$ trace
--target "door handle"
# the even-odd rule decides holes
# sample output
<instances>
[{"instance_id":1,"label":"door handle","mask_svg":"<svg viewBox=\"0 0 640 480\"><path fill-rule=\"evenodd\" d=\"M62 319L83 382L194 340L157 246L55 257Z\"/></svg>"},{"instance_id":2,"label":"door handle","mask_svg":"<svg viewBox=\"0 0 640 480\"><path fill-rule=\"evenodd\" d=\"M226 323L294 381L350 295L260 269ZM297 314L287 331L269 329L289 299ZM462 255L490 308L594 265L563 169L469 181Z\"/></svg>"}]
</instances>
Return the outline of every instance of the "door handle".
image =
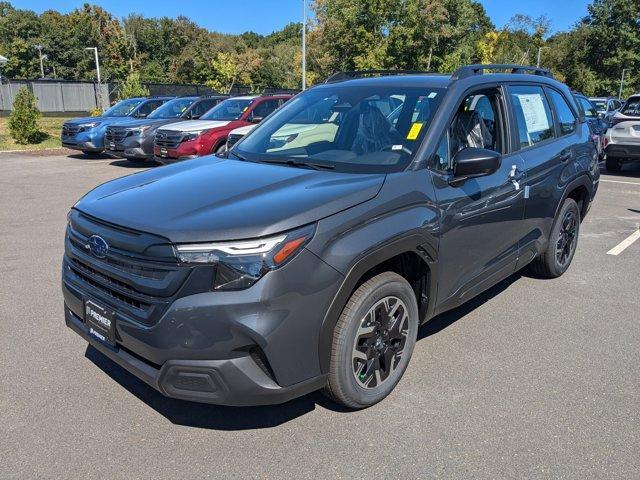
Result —
<instances>
[{"instance_id":1,"label":"door handle","mask_svg":"<svg viewBox=\"0 0 640 480\"><path fill-rule=\"evenodd\" d=\"M570 150L566 150L561 152L558 158L559 158L560 162L566 162L572 158L572 151Z\"/></svg>"},{"instance_id":2,"label":"door handle","mask_svg":"<svg viewBox=\"0 0 640 480\"><path fill-rule=\"evenodd\" d=\"M515 190L519 190L520 188L520 180L521 180L523 176L523 172L518 169L516 165L512 165L509 175L509 179L513 184L515 188Z\"/></svg>"}]
</instances>

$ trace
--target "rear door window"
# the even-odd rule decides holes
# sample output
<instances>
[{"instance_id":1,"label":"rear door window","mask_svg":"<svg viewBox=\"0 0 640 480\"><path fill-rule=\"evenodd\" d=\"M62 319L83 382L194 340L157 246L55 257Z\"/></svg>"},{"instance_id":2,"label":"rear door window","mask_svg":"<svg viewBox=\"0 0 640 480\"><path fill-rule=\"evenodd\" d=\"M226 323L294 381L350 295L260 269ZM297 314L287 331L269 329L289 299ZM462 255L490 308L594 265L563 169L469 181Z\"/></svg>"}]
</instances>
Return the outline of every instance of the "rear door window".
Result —
<instances>
[{"instance_id":1,"label":"rear door window","mask_svg":"<svg viewBox=\"0 0 640 480\"><path fill-rule=\"evenodd\" d=\"M596 118L598 115L596 110L594 106L587 98L581 97L577 97L578 101L581 103L582 107L584 110L585 116L588 118Z\"/></svg>"},{"instance_id":2,"label":"rear door window","mask_svg":"<svg viewBox=\"0 0 640 480\"><path fill-rule=\"evenodd\" d=\"M519 141L521 148L528 148L533 146L546 140L554 138L555 134L553 120L549 104L541 86L511 86L509 89L511 101L515 115L518 129Z\"/></svg>"},{"instance_id":3,"label":"rear door window","mask_svg":"<svg viewBox=\"0 0 640 480\"><path fill-rule=\"evenodd\" d=\"M621 110L621 113L627 116L640 116L640 96L638 97L633 97L629 98Z\"/></svg>"},{"instance_id":4,"label":"rear door window","mask_svg":"<svg viewBox=\"0 0 640 480\"><path fill-rule=\"evenodd\" d=\"M573 133L576 129L576 117L563 95L556 90L550 89L549 91L551 99L555 108L556 113L560 128L561 135L567 135Z\"/></svg>"}]
</instances>

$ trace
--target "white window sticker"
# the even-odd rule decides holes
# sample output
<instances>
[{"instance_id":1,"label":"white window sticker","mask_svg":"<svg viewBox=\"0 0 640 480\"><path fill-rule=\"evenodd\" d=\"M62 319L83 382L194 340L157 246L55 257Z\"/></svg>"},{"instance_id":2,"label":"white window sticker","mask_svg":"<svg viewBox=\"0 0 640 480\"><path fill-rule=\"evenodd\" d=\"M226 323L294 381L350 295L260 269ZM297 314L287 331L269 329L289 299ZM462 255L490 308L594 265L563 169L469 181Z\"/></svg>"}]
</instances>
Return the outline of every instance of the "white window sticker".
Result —
<instances>
[{"instance_id":1,"label":"white window sticker","mask_svg":"<svg viewBox=\"0 0 640 480\"><path fill-rule=\"evenodd\" d=\"M548 130L550 127L542 97L538 94L518 94L517 96L520 102L524 116L528 132L530 133Z\"/></svg>"}]
</instances>

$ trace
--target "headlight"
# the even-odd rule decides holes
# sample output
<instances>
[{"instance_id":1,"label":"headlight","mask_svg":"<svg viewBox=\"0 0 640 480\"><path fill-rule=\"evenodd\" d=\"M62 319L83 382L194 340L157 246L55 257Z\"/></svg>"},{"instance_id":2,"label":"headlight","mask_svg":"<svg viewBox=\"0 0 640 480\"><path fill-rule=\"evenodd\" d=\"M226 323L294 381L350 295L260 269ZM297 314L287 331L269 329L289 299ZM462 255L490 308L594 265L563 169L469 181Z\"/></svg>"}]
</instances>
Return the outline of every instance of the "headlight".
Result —
<instances>
[{"instance_id":1,"label":"headlight","mask_svg":"<svg viewBox=\"0 0 640 480\"><path fill-rule=\"evenodd\" d=\"M148 130L151 126L149 125L141 127L131 129L128 131L131 136L137 136L141 135Z\"/></svg>"},{"instance_id":2,"label":"headlight","mask_svg":"<svg viewBox=\"0 0 640 480\"><path fill-rule=\"evenodd\" d=\"M100 122L92 122L90 123L81 124L79 125L80 131L83 131L88 130L100 125Z\"/></svg>"},{"instance_id":3,"label":"headlight","mask_svg":"<svg viewBox=\"0 0 640 480\"><path fill-rule=\"evenodd\" d=\"M184 263L203 264L217 264L213 289L218 290L238 290L250 287L269 271L279 268L295 257L313 236L315 226L311 225L285 233L268 237L252 240L199 244L182 244L176 246L177 254L180 261Z\"/></svg>"},{"instance_id":4,"label":"headlight","mask_svg":"<svg viewBox=\"0 0 640 480\"><path fill-rule=\"evenodd\" d=\"M189 141L194 140L200 136L205 130L200 130L202 131L198 131L188 132L184 134L182 141Z\"/></svg>"}]
</instances>

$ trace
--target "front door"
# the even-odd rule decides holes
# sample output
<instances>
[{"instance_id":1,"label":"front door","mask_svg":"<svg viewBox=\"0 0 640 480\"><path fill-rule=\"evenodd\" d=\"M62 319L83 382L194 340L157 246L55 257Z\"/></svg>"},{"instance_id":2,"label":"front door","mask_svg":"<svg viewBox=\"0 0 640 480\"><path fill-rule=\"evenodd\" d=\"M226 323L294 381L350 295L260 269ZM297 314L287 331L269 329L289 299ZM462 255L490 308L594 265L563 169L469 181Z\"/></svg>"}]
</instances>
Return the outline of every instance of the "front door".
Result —
<instances>
[{"instance_id":1,"label":"front door","mask_svg":"<svg viewBox=\"0 0 640 480\"><path fill-rule=\"evenodd\" d=\"M501 88L474 92L466 97L460 106L441 144L435 161L433 178L440 219L440 242L438 286L438 299L439 311L454 307L491 286L515 271L518 255L519 242L527 232L523 225L525 198L522 186L524 162L518 153L509 153L509 133L506 128L507 104ZM454 157L457 152L468 147L486 148L502 154L500 167L491 174L468 179L462 183L451 182Z\"/></svg>"}]
</instances>

